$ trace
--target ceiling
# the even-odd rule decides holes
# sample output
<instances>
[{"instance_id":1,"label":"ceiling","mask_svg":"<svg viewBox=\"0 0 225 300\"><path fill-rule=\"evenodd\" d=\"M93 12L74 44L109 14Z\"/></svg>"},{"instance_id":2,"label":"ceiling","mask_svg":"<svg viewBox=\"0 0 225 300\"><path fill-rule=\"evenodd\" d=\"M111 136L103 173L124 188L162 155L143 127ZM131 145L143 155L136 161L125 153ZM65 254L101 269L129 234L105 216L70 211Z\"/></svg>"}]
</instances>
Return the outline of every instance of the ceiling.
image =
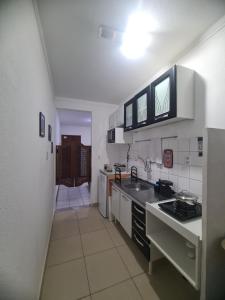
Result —
<instances>
[{"instance_id":1,"label":"ceiling","mask_svg":"<svg viewBox=\"0 0 225 300\"><path fill-rule=\"evenodd\" d=\"M212 24L225 14L225 0L145 0L141 1L135 0L62 0L38 0L38 4L47 50L54 83L56 96L118 104L141 86L158 71L165 66L188 46ZM119 49L121 44L117 41L98 38L98 27L103 24L124 32L129 15L137 9L139 5L158 21L158 28L152 33L153 41L145 56L136 60L130 60L123 57Z\"/></svg>"},{"instance_id":2,"label":"ceiling","mask_svg":"<svg viewBox=\"0 0 225 300\"><path fill-rule=\"evenodd\" d=\"M61 109L57 109L60 123L60 125L81 126L90 127L91 125L92 117L91 112L78 111L74 110Z\"/></svg>"}]
</instances>

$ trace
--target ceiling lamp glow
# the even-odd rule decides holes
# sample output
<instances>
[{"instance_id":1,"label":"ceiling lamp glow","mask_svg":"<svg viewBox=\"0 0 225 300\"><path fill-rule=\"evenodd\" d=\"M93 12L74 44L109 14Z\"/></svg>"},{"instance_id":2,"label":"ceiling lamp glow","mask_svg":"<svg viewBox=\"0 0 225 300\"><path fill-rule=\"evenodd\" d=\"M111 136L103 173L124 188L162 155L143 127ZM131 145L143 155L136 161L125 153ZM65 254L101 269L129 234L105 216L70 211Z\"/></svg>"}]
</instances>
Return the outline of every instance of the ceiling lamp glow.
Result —
<instances>
[{"instance_id":1,"label":"ceiling lamp glow","mask_svg":"<svg viewBox=\"0 0 225 300\"><path fill-rule=\"evenodd\" d=\"M146 50L149 46L151 41L151 36L149 32L149 31L154 29L156 25L154 21L150 16L145 13L141 12L136 12L138 13L133 14L129 17L127 26L125 31L123 35L122 44L120 49L124 56L131 59L135 59L140 57L143 56Z\"/></svg>"}]
</instances>

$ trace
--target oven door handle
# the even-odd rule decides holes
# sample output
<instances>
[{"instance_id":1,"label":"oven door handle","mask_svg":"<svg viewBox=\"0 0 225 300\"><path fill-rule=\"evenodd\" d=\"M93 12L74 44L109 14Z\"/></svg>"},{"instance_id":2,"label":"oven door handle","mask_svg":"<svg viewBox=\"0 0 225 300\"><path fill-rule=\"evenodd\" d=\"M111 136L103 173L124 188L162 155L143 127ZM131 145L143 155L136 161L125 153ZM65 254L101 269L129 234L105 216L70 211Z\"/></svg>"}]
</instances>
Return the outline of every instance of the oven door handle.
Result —
<instances>
[{"instance_id":1,"label":"oven door handle","mask_svg":"<svg viewBox=\"0 0 225 300\"><path fill-rule=\"evenodd\" d=\"M144 212L139 209L134 205L134 209L139 213L143 215L144 215Z\"/></svg>"},{"instance_id":2,"label":"oven door handle","mask_svg":"<svg viewBox=\"0 0 225 300\"><path fill-rule=\"evenodd\" d=\"M135 225L141 230L144 232L144 228L137 223L135 219L134 221Z\"/></svg>"},{"instance_id":3,"label":"oven door handle","mask_svg":"<svg viewBox=\"0 0 225 300\"><path fill-rule=\"evenodd\" d=\"M145 245L141 242L139 240L134 233L134 237L138 244L142 246L143 248L144 246Z\"/></svg>"}]
</instances>

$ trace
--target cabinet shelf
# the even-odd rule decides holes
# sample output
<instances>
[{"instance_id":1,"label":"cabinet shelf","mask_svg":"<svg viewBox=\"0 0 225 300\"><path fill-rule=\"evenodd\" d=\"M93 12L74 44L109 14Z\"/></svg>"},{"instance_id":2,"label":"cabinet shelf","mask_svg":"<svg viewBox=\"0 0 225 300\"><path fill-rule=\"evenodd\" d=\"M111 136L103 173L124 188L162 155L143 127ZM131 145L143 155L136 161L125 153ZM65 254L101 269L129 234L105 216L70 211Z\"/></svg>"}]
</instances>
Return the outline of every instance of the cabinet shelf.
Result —
<instances>
[{"instance_id":1,"label":"cabinet shelf","mask_svg":"<svg viewBox=\"0 0 225 300\"><path fill-rule=\"evenodd\" d=\"M169 229L169 230L162 231L149 234L147 236L151 241L162 253L178 270L195 288L196 286L196 275L195 271L196 259L192 259L187 256L188 249L185 244L185 239L174 231Z\"/></svg>"}]
</instances>

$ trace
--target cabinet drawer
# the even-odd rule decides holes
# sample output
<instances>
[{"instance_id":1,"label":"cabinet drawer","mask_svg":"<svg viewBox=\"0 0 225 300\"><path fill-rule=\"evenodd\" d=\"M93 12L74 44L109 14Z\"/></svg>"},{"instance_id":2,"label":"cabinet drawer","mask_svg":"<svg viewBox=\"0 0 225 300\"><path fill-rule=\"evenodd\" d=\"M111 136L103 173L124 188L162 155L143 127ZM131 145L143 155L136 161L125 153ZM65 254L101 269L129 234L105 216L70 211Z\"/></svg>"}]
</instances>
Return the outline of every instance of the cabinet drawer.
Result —
<instances>
[{"instance_id":1,"label":"cabinet drawer","mask_svg":"<svg viewBox=\"0 0 225 300\"><path fill-rule=\"evenodd\" d=\"M149 239L146 236L146 229L145 225L141 222L133 215L132 218L132 227L143 239L148 244L150 243Z\"/></svg>"},{"instance_id":2,"label":"cabinet drawer","mask_svg":"<svg viewBox=\"0 0 225 300\"><path fill-rule=\"evenodd\" d=\"M138 233L132 228L132 239L137 246L141 251L147 259L148 260L150 260L150 247Z\"/></svg>"},{"instance_id":3,"label":"cabinet drawer","mask_svg":"<svg viewBox=\"0 0 225 300\"><path fill-rule=\"evenodd\" d=\"M146 213L145 209L140 206L134 202L132 202L132 214L139 220L145 224L145 221Z\"/></svg>"}]
</instances>

